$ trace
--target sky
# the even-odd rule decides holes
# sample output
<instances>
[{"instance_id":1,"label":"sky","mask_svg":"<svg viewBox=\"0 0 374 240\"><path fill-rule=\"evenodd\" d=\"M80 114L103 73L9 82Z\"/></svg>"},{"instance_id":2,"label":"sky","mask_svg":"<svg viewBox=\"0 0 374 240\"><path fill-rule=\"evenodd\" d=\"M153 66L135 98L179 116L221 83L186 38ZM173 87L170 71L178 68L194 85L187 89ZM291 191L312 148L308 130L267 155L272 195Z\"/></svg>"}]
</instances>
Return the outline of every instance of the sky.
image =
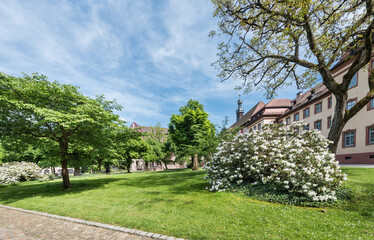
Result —
<instances>
[{"instance_id":1,"label":"sky","mask_svg":"<svg viewBox=\"0 0 374 240\"><path fill-rule=\"evenodd\" d=\"M158 123L167 128L172 114L177 114L180 107L186 105L189 99L194 99L202 103L209 116L209 120L220 127L226 115L229 117L229 126L235 122L238 94L234 89L241 81L233 79L223 82L217 77L218 72L211 64L217 60L217 44L224 39L208 37L209 31L217 29L218 19L213 17L213 4L208 0L140 0L136 1L92 0L69 1L45 0L29 1L2 0L0 4L0 72L16 76L20 76L37 72L61 83L78 86L83 94L92 97L103 93L108 100L116 99L123 107L123 111L115 112L130 125L134 121L143 126L154 126ZM244 111L247 111L260 100L268 102L261 90L242 96ZM278 92L278 98L294 98L298 90L293 86Z\"/></svg>"}]
</instances>

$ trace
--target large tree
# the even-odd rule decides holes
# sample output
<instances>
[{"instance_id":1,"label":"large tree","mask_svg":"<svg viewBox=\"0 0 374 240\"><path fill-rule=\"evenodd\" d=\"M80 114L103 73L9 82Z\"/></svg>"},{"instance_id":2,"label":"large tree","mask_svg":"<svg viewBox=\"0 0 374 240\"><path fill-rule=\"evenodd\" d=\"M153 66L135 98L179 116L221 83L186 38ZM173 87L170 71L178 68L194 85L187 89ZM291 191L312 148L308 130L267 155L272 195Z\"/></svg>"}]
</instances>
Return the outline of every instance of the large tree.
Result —
<instances>
[{"instance_id":1,"label":"large tree","mask_svg":"<svg viewBox=\"0 0 374 240\"><path fill-rule=\"evenodd\" d=\"M269 98L273 97L278 88L295 83L298 88L305 89L315 84L317 75L322 76L323 83L336 98L335 112L328 138L334 142L330 146L330 151L335 152L340 135L345 124L369 102L374 96L374 75L372 69L368 69L370 73L368 79L369 89L365 97L357 101L356 105L349 110L346 110L349 83L360 69L367 67L372 57L373 48L374 8L373 0L298 0L282 1L260 0L213 0L215 7L214 15L220 19L218 26L218 32L212 31L212 37L217 34L227 36L226 40L219 44L219 59L215 64L220 70L219 75L223 81L232 78L242 78L244 88L248 91L258 87L264 87ZM345 61L350 61L351 65L344 74L342 82L338 82L333 78L331 68L341 59Z\"/></svg>"},{"instance_id":2,"label":"large tree","mask_svg":"<svg viewBox=\"0 0 374 240\"><path fill-rule=\"evenodd\" d=\"M169 133L170 137L175 144L177 151L178 157L190 156L192 161L192 169L197 171L198 167L198 156L200 153L204 153L208 151L206 148L209 144L206 143L215 137L215 130L214 126L208 119L208 113L205 112L202 104L195 100L190 99L187 104L179 109L180 115L173 114L171 117L169 127Z\"/></svg>"},{"instance_id":3,"label":"large tree","mask_svg":"<svg viewBox=\"0 0 374 240\"><path fill-rule=\"evenodd\" d=\"M22 77L15 77L0 73L0 138L4 137L17 139L23 141L30 141L30 139L44 139L55 143L60 157L60 162L62 167L63 189L70 188L68 168L68 160L75 160L70 158L73 149L76 149L85 150L89 153L99 146L96 145L102 138L101 133L101 129L106 128L112 124L115 125L119 117L112 112L113 109L120 109L119 105L112 101L105 101L102 96L94 99L85 96L75 87L71 85L66 85L48 81L46 76L37 74L25 75Z\"/></svg>"}]
</instances>

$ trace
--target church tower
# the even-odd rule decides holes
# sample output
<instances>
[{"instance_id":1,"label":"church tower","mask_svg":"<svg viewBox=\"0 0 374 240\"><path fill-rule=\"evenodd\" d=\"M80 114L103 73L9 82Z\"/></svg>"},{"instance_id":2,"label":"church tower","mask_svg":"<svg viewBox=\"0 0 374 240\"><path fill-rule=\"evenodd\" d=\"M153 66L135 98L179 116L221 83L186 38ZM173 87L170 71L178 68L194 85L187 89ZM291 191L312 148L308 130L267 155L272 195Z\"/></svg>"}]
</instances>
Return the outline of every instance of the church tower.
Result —
<instances>
[{"instance_id":1,"label":"church tower","mask_svg":"<svg viewBox=\"0 0 374 240\"><path fill-rule=\"evenodd\" d=\"M244 111L242 105L242 101L240 97L240 94L239 97L237 104L238 102L238 107L236 111L237 121L243 117Z\"/></svg>"}]
</instances>

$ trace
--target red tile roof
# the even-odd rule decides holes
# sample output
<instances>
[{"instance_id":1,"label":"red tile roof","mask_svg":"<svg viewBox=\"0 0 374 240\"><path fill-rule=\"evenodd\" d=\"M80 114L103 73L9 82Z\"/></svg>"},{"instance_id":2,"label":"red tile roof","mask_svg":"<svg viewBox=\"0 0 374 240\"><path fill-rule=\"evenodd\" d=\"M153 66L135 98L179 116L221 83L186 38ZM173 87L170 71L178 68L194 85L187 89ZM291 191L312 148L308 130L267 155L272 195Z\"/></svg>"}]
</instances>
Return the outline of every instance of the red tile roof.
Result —
<instances>
[{"instance_id":1,"label":"red tile roof","mask_svg":"<svg viewBox=\"0 0 374 240\"><path fill-rule=\"evenodd\" d=\"M242 126L244 124L248 121L250 121L252 116L253 116L261 109L266 105L261 101L260 101L251 109L240 119L231 126L230 125L229 129Z\"/></svg>"}]
</instances>

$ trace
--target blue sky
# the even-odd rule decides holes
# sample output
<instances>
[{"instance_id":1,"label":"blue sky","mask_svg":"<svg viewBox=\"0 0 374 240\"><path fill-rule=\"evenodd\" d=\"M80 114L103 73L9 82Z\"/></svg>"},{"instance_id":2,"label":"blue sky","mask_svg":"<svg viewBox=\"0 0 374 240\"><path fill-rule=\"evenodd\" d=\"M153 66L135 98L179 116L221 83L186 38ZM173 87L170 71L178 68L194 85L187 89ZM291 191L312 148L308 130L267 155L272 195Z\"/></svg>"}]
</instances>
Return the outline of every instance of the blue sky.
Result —
<instances>
[{"instance_id":1,"label":"blue sky","mask_svg":"<svg viewBox=\"0 0 374 240\"><path fill-rule=\"evenodd\" d=\"M218 39L208 38L209 31L216 29L217 21L212 15L213 7L209 0L108 1L63 1L51 0L25 1L5 0L0 2L0 71L8 74L20 76L22 72L29 74L37 72L48 76L50 80L56 80L62 83L79 86L82 92L89 96L104 94L107 99L116 99L124 108L118 114L130 124L134 120L142 126L153 126L158 123L167 128L171 114L175 113L191 98L201 102L209 114L209 120L220 126L223 119L228 115L231 124L236 121L235 112L238 95L234 88L239 82L232 80L222 83L217 77L217 72L211 65L216 59ZM247 111L260 100L266 102L263 92L253 92L242 97L244 110ZM278 93L278 98L294 98L297 92L296 88L288 88Z\"/></svg>"}]
</instances>

